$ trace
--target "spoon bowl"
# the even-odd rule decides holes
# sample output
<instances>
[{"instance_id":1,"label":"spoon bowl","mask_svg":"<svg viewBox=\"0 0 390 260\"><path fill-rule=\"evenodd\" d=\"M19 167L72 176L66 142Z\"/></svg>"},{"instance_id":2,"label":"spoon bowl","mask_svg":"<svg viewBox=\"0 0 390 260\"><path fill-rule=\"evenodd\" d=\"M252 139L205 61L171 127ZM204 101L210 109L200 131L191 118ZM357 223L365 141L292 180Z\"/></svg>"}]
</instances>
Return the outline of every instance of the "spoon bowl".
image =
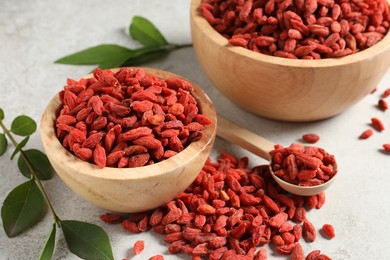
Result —
<instances>
[{"instance_id":1,"label":"spoon bowl","mask_svg":"<svg viewBox=\"0 0 390 260\"><path fill-rule=\"evenodd\" d=\"M327 189L333 184L337 174L335 175L327 181L319 185L311 186L302 186L290 183L282 179L275 174L272 168L272 157L270 153L274 148L274 143L243 128L218 115L217 118L218 123L217 130L217 134L218 136L244 148L245 149L253 153L270 162L270 171L272 176L278 185L285 190L293 194L303 196L309 196L321 193ZM333 166L336 171L337 169L337 162Z\"/></svg>"},{"instance_id":2,"label":"spoon bowl","mask_svg":"<svg viewBox=\"0 0 390 260\"><path fill-rule=\"evenodd\" d=\"M211 101L201 88L187 80L193 87L191 93L197 101L199 110L213 122L202 130L203 136L200 140L193 142L182 151L174 156L154 164L135 168L120 168L106 167L101 169L96 165L81 160L64 148L57 138L55 130L55 123L61 103L58 95L54 96L47 106L42 116L40 132L45 151L55 171L65 184L79 196L89 202L104 209L117 212L128 213L141 212L155 208L173 199L188 187L199 173L208 157L215 139L216 131L216 115L214 107ZM147 68L142 68L146 73L165 79L181 76L165 71ZM84 78L93 77L88 75Z\"/></svg>"},{"instance_id":3,"label":"spoon bowl","mask_svg":"<svg viewBox=\"0 0 390 260\"><path fill-rule=\"evenodd\" d=\"M274 174L274 173L271 168L270 170L272 175L277 184L282 188L287 191L293 194L304 196L309 196L321 193L322 192L329 188L333 183L337 175L337 174L327 181L322 184L314 186L300 186L293 184L290 183L283 180ZM334 164L335 168L337 169L337 164Z\"/></svg>"}]
</instances>

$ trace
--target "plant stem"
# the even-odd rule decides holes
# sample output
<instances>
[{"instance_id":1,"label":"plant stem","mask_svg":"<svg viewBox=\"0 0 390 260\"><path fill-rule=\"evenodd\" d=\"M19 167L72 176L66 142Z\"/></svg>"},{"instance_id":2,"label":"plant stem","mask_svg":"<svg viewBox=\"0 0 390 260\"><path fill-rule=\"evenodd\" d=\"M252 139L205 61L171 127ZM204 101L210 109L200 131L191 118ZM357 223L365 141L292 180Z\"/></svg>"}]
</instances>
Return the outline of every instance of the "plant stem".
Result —
<instances>
[{"instance_id":1,"label":"plant stem","mask_svg":"<svg viewBox=\"0 0 390 260\"><path fill-rule=\"evenodd\" d=\"M53 216L54 220L57 225L59 225L60 221L60 219L56 213L41 182L30 160L22 149L21 148L19 152L24 159L26 163L32 177L44 196L45 201L49 208ZM0 125L6 135L15 147L19 146L18 145L17 141L16 141L7 127L3 124L2 120L0 120Z\"/></svg>"}]
</instances>

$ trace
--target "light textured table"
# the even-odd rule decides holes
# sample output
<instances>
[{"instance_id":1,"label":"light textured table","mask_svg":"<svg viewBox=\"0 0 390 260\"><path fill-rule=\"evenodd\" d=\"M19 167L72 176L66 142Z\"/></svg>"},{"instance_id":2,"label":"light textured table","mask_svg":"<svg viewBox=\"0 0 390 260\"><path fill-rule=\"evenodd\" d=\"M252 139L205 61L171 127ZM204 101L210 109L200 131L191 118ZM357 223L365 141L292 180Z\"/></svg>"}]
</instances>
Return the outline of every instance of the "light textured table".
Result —
<instances>
[{"instance_id":1,"label":"light textured table","mask_svg":"<svg viewBox=\"0 0 390 260\"><path fill-rule=\"evenodd\" d=\"M314 243L301 242L306 253L317 248L336 259L390 259L389 235L390 229L389 217L390 213L390 154L381 152L382 143L390 143L390 112L379 111L376 106L381 91L390 86L390 70L378 87L378 92L368 96L343 114L323 121L307 123L290 123L267 120L243 111L221 95L212 85L201 71L192 47L173 52L164 58L144 65L174 72L192 80L203 88L214 102L218 112L247 128L275 142L287 145L298 141L303 133L314 132L322 136L318 145L335 154L339 163L339 178L327 193L327 201L322 209L309 211L308 217L318 229L325 223L330 223L335 227L336 238L328 240L319 235ZM0 105L6 113L6 124L10 125L12 118L20 114L26 114L38 121L49 99L64 86L66 78L78 78L92 71L92 66L70 66L53 64L54 60L82 49L104 43L112 43L137 48L137 43L129 39L126 34L129 23L134 15L141 15L152 21L172 43L191 43L189 21L189 0L107 1L100 0L70 1L52 1L44 0L24 1L2 0L0 6ZM115 258L146 259L155 254L163 254L168 259L191 259L187 254L169 255L162 236L149 232L133 235L123 231L120 225L105 225L99 219L99 215L106 212L80 199L56 176L44 184L58 214L63 219L81 220L101 225L107 232L110 238ZM20 236L9 239L0 228L0 259L37 259L52 224L51 214L47 214L43 221ZM10 162L11 149L0 160L0 202L11 189L26 180L18 172L15 160ZM252 166L267 163L242 149L217 138L212 154L212 158L222 151L230 152L237 156L249 156ZM360 133L369 127L370 119L373 115L381 118L388 128L382 133L377 132L368 140L357 140ZM66 249L62 233L58 232L55 259L78 259ZM146 239L146 250L134 258L131 252L133 243L139 239ZM28 148L43 149L38 132L31 137ZM286 259L286 257L272 254L269 259Z\"/></svg>"}]
</instances>

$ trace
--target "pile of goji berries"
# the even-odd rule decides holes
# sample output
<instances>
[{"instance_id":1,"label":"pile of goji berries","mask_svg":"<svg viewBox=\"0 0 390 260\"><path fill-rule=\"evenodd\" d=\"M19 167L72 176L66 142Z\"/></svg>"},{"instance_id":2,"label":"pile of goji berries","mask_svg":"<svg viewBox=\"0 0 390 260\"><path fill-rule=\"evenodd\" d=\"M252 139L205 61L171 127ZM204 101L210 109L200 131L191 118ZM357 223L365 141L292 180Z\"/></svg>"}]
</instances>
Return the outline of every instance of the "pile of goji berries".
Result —
<instances>
[{"instance_id":1,"label":"pile of goji berries","mask_svg":"<svg viewBox=\"0 0 390 260\"><path fill-rule=\"evenodd\" d=\"M275 149L269 153L272 155L272 169L275 175L287 182L301 186L314 186L322 184L328 181L337 174L337 170L334 166L336 162L335 157L321 148L313 146L305 146L301 144L294 143L287 147L284 147L280 145L275 145Z\"/></svg>"},{"instance_id":2,"label":"pile of goji berries","mask_svg":"<svg viewBox=\"0 0 390 260\"><path fill-rule=\"evenodd\" d=\"M106 167L138 167L155 163L168 158L180 152L192 142L202 138L202 129L211 122L208 117L200 113L196 99L191 94L193 87L187 80L176 77L165 80L146 73L143 69L123 68L116 72L97 68L93 73L93 77L76 81L68 78L67 84L59 94L62 105L56 123L56 130L58 138L65 148L82 160L96 164L101 168Z\"/></svg>"},{"instance_id":3,"label":"pile of goji berries","mask_svg":"<svg viewBox=\"0 0 390 260\"><path fill-rule=\"evenodd\" d=\"M317 231L313 224L306 218L307 210L321 208L325 202L325 193L306 197L289 194L280 188L273 179L270 173L268 165L262 165L252 168L248 168L248 157L238 159L229 154L223 152L217 162L207 161L202 170L192 184L175 199L156 209L146 212L130 214L108 213L101 216L102 220L108 223L120 223L124 229L131 233L137 233L152 229L157 233L164 234L164 241L169 244L168 251L172 254L183 252L193 255L193 259L204 257L211 259L267 259L267 249L260 246L270 243L274 245L274 250L279 254L290 255L294 260L303 259L305 255L300 244L302 238L307 242L312 242L316 239ZM321 233L327 238L332 239L335 235L332 225L324 224ZM318 250L307 253L308 259L332 259ZM136 248L135 252L140 253L140 248ZM164 259L161 255L155 259Z\"/></svg>"},{"instance_id":4,"label":"pile of goji berries","mask_svg":"<svg viewBox=\"0 0 390 260\"><path fill-rule=\"evenodd\" d=\"M244 47L257 52L284 58L303 59L337 58L352 54L370 47L377 43L385 36L389 29L390 19L390 12L388 3L384 0L369 0L355 1L347 0L343 1L337 0L283 0L279 1L271 0L264 1L260 0L201 0L200 9L203 16L217 31L228 39L230 44Z\"/></svg>"}]
</instances>

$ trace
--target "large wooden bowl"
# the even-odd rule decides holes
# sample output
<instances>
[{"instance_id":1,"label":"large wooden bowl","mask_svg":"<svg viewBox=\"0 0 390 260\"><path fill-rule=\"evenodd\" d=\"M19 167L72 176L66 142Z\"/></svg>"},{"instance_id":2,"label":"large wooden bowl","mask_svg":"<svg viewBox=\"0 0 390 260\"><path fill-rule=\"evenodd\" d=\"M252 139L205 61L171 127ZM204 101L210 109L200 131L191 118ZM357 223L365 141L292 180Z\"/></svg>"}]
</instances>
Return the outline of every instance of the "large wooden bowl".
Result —
<instances>
[{"instance_id":1,"label":"large wooden bowl","mask_svg":"<svg viewBox=\"0 0 390 260\"><path fill-rule=\"evenodd\" d=\"M375 88L386 72L390 64L390 32L380 42L365 50L352 55L337 59L309 60L293 60L260 54L244 48L229 45L227 39L213 29L210 25L202 16L199 10L200 0L192 0L191 7L191 26L193 45L199 62L204 72L213 84L224 95L243 109L261 116L284 121L309 121L323 119L339 114L359 101Z\"/></svg>"},{"instance_id":2,"label":"large wooden bowl","mask_svg":"<svg viewBox=\"0 0 390 260\"><path fill-rule=\"evenodd\" d=\"M203 131L204 135L202 139L192 143L180 153L168 159L152 165L135 168L124 168L120 169L107 167L100 169L95 165L82 161L67 151L58 140L55 134L55 121L59 110L60 102L58 95L53 98L46 108L42 116L40 132L45 151L54 169L67 186L82 198L99 207L116 212L140 212L155 208L171 200L187 188L197 176L208 157L215 139L216 131L216 115L214 107L211 101L201 88L193 83L193 95L198 101L201 111L212 120L212 124L207 126ZM164 79L179 76L172 73L154 69L143 68L147 73L152 74Z\"/></svg>"}]
</instances>

